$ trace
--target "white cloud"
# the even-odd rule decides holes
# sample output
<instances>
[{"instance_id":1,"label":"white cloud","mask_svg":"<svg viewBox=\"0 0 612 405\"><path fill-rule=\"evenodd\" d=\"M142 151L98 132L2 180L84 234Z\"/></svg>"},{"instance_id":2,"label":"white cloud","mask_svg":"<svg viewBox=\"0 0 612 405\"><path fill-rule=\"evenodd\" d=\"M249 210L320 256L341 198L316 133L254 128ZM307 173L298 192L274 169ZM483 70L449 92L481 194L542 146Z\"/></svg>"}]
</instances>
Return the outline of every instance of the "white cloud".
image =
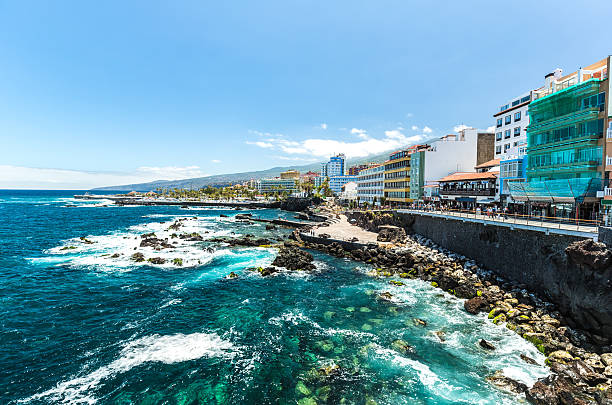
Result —
<instances>
[{"instance_id":1,"label":"white cloud","mask_svg":"<svg viewBox=\"0 0 612 405\"><path fill-rule=\"evenodd\" d=\"M366 130L363 129L353 128L350 130L351 134L355 135L362 139L368 139L369 137Z\"/></svg>"},{"instance_id":2,"label":"white cloud","mask_svg":"<svg viewBox=\"0 0 612 405\"><path fill-rule=\"evenodd\" d=\"M326 123L322 123L321 125L320 123L320 128L324 130L327 130L328 126Z\"/></svg>"},{"instance_id":3,"label":"white cloud","mask_svg":"<svg viewBox=\"0 0 612 405\"><path fill-rule=\"evenodd\" d=\"M414 116L414 114L409 112L410 113L406 113L406 117L410 118Z\"/></svg>"},{"instance_id":4,"label":"white cloud","mask_svg":"<svg viewBox=\"0 0 612 405\"><path fill-rule=\"evenodd\" d=\"M459 132L465 129L471 128L472 127L462 124L458 125L456 125L453 129L454 132Z\"/></svg>"},{"instance_id":5,"label":"white cloud","mask_svg":"<svg viewBox=\"0 0 612 405\"><path fill-rule=\"evenodd\" d=\"M327 157L334 153L345 153L347 157L363 157L384 152L417 143L425 138L424 134L409 136L404 135L399 129L385 131L383 138L368 137L355 142L350 142L333 139L325 139L313 138L300 141L290 141L284 138L266 139L265 146L260 145L256 142L246 142L252 144L269 149L273 148L289 155L302 155L310 158L317 157ZM350 132L359 136L365 134L365 131L355 128Z\"/></svg>"},{"instance_id":6,"label":"white cloud","mask_svg":"<svg viewBox=\"0 0 612 405\"><path fill-rule=\"evenodd\" d=\"M246 143L251 145L255 145L260 147L263 148L273 148L274 146L272 143L260 141L250 142L252 141L247 141Z\"/></svg>"},{"instance_id":7,"label":"white cloud","mask_svg":"<svg viewBox=\"0 0 612 405\"><path fill-rule=\"evenodd\" d=\"M432 133L433 131L430 127L426 126L423 129L423 133L428 134Z\"/></svg>"},{"instance_id":8,"label":"white cloud","mask_svg":"<svg viewBox=\"0 0 612 405\"><path fill-rule=\"evenodd\" d=\"M189 166L183 167L171 166L161 167L147 166L141 167L129 172L101 172L43 168L35 168L19 166L0 165L0 188L17 189L69 189L80 190L98 187L140 183L161 180L174 180L208 176L197 166Z\"/></svg>"},{"instance_id":9,"label":"white cloud","mask_svg":"<svg viewBox=\"0 0 612 405\"><path fill-rule=\"evenodd\" d=\"M216 159L212 159L214 160L211 160L211 162L216 164L221 163L221 160Z\"/></svg>"},{"instance_id":10,"label":"white cloud","mask_svg":"<svg viewBox=\"0 0 612 405\"><path fill-rule=\"evenodd\" d=\"M494 126L489 126L491 127L487 127L486 132L493 133L491 132L495 132L496 127Z\"/></svg>"},{"instance_id":11,"label":"white cloud","mask_svg":"<svg viewBox=\"0 0 612 405\"><path fill-rule=\"evenodd\" d=\"M414 125L410 128L414 131L418 131L419 129L419 127L415 125Z\"/></svg>"}]
</instances>

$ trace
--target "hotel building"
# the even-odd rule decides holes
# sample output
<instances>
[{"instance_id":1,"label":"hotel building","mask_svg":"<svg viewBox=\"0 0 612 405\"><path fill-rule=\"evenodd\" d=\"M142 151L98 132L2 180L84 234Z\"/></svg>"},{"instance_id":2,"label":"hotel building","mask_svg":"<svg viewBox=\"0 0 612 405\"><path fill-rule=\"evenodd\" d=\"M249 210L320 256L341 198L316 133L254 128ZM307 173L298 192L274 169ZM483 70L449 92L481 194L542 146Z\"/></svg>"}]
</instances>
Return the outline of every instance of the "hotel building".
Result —
<instances>
[{"instance_id":1,"label":"hotel building","mask_svg":"<svg viewBox=\"0 0 612 405\"><path fill-rule=\"evenodd\" d=\"M273 179L261 179L257 181L257 192L264 194L273 194L277 192L282 193L282 192L293 193L297 192L297 184L296 179L284 179L277 178Z\"/></svg>"}]
</instances>

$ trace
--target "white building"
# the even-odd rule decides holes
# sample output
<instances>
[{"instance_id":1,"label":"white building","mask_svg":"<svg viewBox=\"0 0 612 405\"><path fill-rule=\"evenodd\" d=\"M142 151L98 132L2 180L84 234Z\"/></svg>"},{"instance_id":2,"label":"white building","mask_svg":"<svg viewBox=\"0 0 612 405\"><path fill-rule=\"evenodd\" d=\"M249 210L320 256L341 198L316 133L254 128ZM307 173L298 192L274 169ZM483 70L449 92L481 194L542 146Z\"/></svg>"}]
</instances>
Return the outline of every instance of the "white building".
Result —
<instances>
[{"instance_id":1,"label":"white building","mask_svg":"<svg viewBox=\"0 0 612 405\"><path fill-rule=\"evenodd\" d=\"M529 91L513 99L499 108L499 111L493 115L496 120L495 129L495 157L502 160L511 159L515 159L525 155L527 143L527 134L526 129L529 123L528 107L533 98L533 91Z\"/></svg>"},{"instance_id":2,"label":"white building","mask_svg":"<svg viewBox=\"0 0 612 405\"><path fill-rule=\"evenodd\" d=\"M347 201L355 201L357 197L357 182L353 181L352 181L345 184L339 196L340 200Z\"/></svg>"},{"instance_id":3,"label":"white building","mask_svg":"<svg viewBox=\"0 0 612 405\"><path fill-rule=\"evenodd\" d=\"M257 180L257 191L260 193L269 193L282 192L293 193L297 192L297 183L295 179L282 179L277 178L273 179L263 179Z\"/></svg>"},{"instance_id":4,"label":"white building","mask_svg":"<svg viewBox=\"0 0 612 405\"><path fill-rule=\"evenodd\" d=\"M357 196L359 199L360 204L367 202L370 205L377 204L375 205L380 205L381 201L380 201L384 194L383 192L384 186L384 175L385 165L378 165L360 171L357 177ZM374 199L376 199L376 203L374 203Z\"/></svg>"},{"instance_id":5,"label":"white building","mask_svg":"<svg viewBox=\"0 0 612 405\"><path fill-rule=\"evenodd\" d=\"M474 167L478 165L478 154L479 150L487 146L485 142L479 143L479 137L486 135L486 131L471 128L467 128L456 134L447 135L431 143L429 148L422 152L424 155L424 176L423 174L424 185L437 184L438 180L455 172L469 172L474 170ZM492 136L489 132L488 137Z\"/></svg>"}]
</instances>

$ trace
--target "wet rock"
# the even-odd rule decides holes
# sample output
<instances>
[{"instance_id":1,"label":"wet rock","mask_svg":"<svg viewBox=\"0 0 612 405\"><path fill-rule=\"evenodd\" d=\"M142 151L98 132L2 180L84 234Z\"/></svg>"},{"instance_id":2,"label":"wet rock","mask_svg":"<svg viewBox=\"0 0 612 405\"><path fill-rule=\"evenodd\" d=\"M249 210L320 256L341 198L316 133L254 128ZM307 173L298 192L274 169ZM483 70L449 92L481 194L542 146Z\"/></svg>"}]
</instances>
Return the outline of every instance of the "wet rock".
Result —
<instances>
[{"instance_id":1,"label":"wet rock","mask_svg":"<svg viewBox=\"0 0 612 405\"><path fill-rule=\"evenodd\" d=\"M524 384L508 377L504 376L502 371L498 370L491 376L487 377L487 381L488 381L500 389L505 391L514 393L518 394L522 393L526 391L528 387Z\"/></svg>"},{"instance_id":2,"label":"wet rock","mask_svg":"<svg viewBox=\"0 0 612 405\"><path fill-rule=\"evenodd\" d=\"M314 259L310 253L293 246L285 244L285 245L281 247L277 256L272 264L274 266L287 268L289 270L302 270L307 271L316 269L316 266L312 263Z\"/></svg>"},{"instance_id":3,"label":"wet rock","mask_svg":"<svg viewBox=\"0 0 612 405\"><path fill-rule=\"evenodd\" d=\"M203 241L204 239L199 233L195 232L189 234L185 233L180 235L179 238L188 241Z\"/></svg>"},{"instance_id":4,"label":"wet rock","mask_svg":"<svg viewBox=\"0 0 612 405\"><path fill-rule=\"evenodd\" d=\"M259 273L263 276L268 276L280 271L278 268L274 267L268 267L264 268L259 268Z\"/></svg>"},{"instance_id":5,"label":"wet rock","mask_svg":"<svg viewBox=\"0 0 612 405\"><path fill-rule=\"evenodd\" d=\"M275 230L278 228L275 225L267 224L265 227L266 230Z\"/></svg>"},{"instance_id":6,"label":"wet rock","mask_svg":"<svg viewBox=\"0 0 612 405\"><path fill-rule=\"evenodd\" d=\"M233 279L238 278L238 275L234 272L230 272L228 276L225 278L229 279Z\"/></svg>"},{"instance_id":7,"label":"wet rock","mask_svg":"<svg viewBox=\"0 0 612 405\"><path fill-rule=\"evenodd\" d=\"M138 252L139 253L135 253L131 256L131 260L135 261L136 262L141 262L145 261L144 255L142 253Z\"/></svg>"},{"instance_id":8,"label":"wet rock","mask_svg":"<svg viewBox=\"0 0 612 405\"><path fill-rule=\"evenodd\" d=\"M479 346L487 350L494 350L496 349L494 345L484 339L481 339L479 342Z\"/></svg>"},{"instance_id":9,"label":"wet rock","mask_svg":"<svg viewBox=\"0 0 612 405\"><path fill-rule=\"evenodd\" d=\"M418 318L414 318L413 321L416 326L421 326L425 327L427 324L427 322L423 320Z\"/></svg>"},{"instance_id":10,"label":"wet rock","mask_svg":"<svg viewBox=\"0 0 612 405\"><path fill-rule=\"evenodd\" d=\"M112 258L116 258L120 257L120 254L119 253L115 253L110 256Z\"/></svg>"},{"instance_id":11,"label":"wet rock","mask_svg":"<svg viewBox=\"0 0 612 405\"><path fill-rule=\"evenodd\" d=\"M84 237L79 237L80 241L86 244L93 244L96 243Z\"/></svg>"},{"instance_id":12,"label":"wet rock","mask_svg":"<svg viewBox=\"0 0 612 405\"><path fill-rule=\"evenodd\" d=\"M166 248L170 248L174 247L165 240L159 239L155 237L150 237L142 240L139 246L142 247L150 247L154 249L155 250L161 250Z\"/></svg>"},{"instance_id":13,"label":"wet rock","mask_svg":"<svg viewBox=\"0 0 612 405\"><path fill-rule=\"evenodd\" d=\"M166 261L164 258L158 257L153 257L146 260L152 264L161 265L166 263Z\"/></svg>"},{"instance_id":14,"label":"wet rock","mask_svg":"<svg viewBox=\"0 0 612 405\"><path fill-rule=\"evenodd\" d=\"M387 291L381 293L377 296L381 299L387 301L391 301L393 297L391 293Z\"/></svg>"},{"instance_id":15,"label":"wet rock","mask_svg":"<svg viewBox=\"0 0 612 405\"><path fill-rule=\"evenodd\" d=\"M464 307L467 312L473 314L477 314L479 313L481 308L485 305L485 300L481 297L476 297L469 299L464 302Z\"/></svg>"},{"instance_id":16,"label":"wet rock","mask_svg":"<svg viewBox=\"0 0 612 405\"><path fill-rule=\"evenodd\" d=\"M228 215L222 214L220 214L220 217L223 218L228 218Z\"/></svg>"},{"instance_id":17,"label":"wet rock","mask_svg":"<svg viewBox=\"0 0 612 405\"><path fill-rule=\"evenodd\" d=\"M175 258L172 260L172 264L179 267L183 266L183 259L181 258Z\"/></svg>"},{"instance_id":18,"label":"wet rock","mask_svg":"<svg viewBox=\"0 0 612 405\"><path fill-rule=\"evenodd\" d=\"M446 333L444 331L440 330L441 331L435 331L434 333L442 343L443 342L446 340Z\"/></svg>"},{"instance_id":19,"label":"wet rock","mask_svg":"<svg viewBox=\"0 0 612 405\"><path fill-rule=\"evenodd\" d=\"M399 353L406 354L413 351L413 347L403 340L399 339L397 339L392 342L391 347L395 350L399 352Z\"/></svg>"},{"instance_id":20,"label":"wet rock","mask_svg":"<svg viewBox=\"0 0 612 405\"><path fill-rule=\"evenodd\" d=\"M304 396L309 396L313 393L312 392L301 380L300 382L298 382L295 389L297 393L298 393Z\"/></svg>"},{"instance_id":21,"label":"wet rock","mask_svg":"<svg viewBox=\"0 0 612 405\"><path fill-rule=\"evenodd\" d=\"M520 354L520 358L525 362L528 364L535 365L539 364L537 362L537 361L530 357L524 354Z\"/></svg>"}]
</instances>

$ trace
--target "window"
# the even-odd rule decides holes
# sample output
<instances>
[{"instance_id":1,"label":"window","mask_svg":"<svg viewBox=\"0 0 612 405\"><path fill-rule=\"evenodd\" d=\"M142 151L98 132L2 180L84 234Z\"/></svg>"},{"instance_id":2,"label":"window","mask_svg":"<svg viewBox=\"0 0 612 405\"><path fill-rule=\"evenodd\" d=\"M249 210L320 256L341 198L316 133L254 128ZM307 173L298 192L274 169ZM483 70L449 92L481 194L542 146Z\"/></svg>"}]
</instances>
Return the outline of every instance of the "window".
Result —
<instances>
[{"instance_id":1,"label":"window","mask_svg":"<svg viewBox=\"0 0 612 405\"><path fill-rule=\"evenodd\" d=\"M513 107L519 104L520 102L520 100L518 99L514 101L513 100L512 105Z\"/></svg>"},{"instance_id":2,"label":"window","mask_svg":"<svg viewBox=\"0 0 612 405\"><path fill-rule=\"evenodd\" d=\"M502 126L502 118L498 118L500 119L497 119L497 126L498 128Z\"/></svg>"},{"instance_id":3,"label":"window","mask_svg":"<svg viewBox=\"0 0 612 405\"><path fill-rule=\"evenodd\" d=\"M501 152L501 145L497 145L496 148L496 154L500 154Z\"/></svg>"},{"instance_id":4,"label":"window","mask_svg":"<svg viewBox=\"0 0 612 405\"><path fill-rule=\"evenodd\" d=\"M507 129L509 130L505 130L504 133L504 138L507 139L511 137L511 130Z\"/></svg>"},{"instance_id":5,"label":"window","mask_svg":"<svg viewBox=\"0 0 612 405\"><path fill-rule=\"evenodd\" d=\"M512 120L512 116L510 115L509 115L505 117L505 125L506 125L510 124Z\"/></svg>"},{"instance_id":6,"label":"window","mask_svg":"<svg viewBox=\"0 0 612 405\"><path fill-rule=\"evenodd\" d=\"M521 112L519 111L514 114L514 121L516 122L521 120Z\"/></svg>"},{"instance_id":7,"label":"window","mask_svg":"<svg viewBox=\"0 0 612 405\"><path fill-rule=\"evenodd\" d=\"M497 132L496 135L496 141L500 141L502 138L502 132Z\"/></svg>"},{"instance_id":8,"label":"window","mask_svg":"<svg viewBox=\"0 0 612 405\"><path fill-rule=\"evenodd\" d=\"M599 108L600 111L604 111L605 107L605 92L601 92L601 93L587 97L582 100L582 109L595 108Z\"/></svg>"},{"instance_id":9,"label":"window","mask_svg":"<svg viewBox=\"0 0 612 405\"><path fill-rule=\"evenodd\" d=\"M517 147L518 146L518 142L514 142L513 145L513 147Z\"/></svg>"},{"instance_id":10,"label":"window","mask_svg":"<svg viewBox=\"0 0 612 405\"><path fill-rule=\"evenodd\" d=\"M529 96L526 96L522 98L521 99L521 103L523 103L529 101L530 101L531 97L531 95L527 95Z\"/></svg>"},{"instance_id":11,"label":"window","mask_svg":"<svg viewBox=\"0 0 612 405\"><path fill-rule=\"evenodd\" d=\"M502 112L508 109L509 109L509 105L507 104L505 105L500 107L500 111L502 111Z\"/></svg>"},{"instance_id":12,"label":"window","mask_svg":"<svg viewBox=\"0 0 612 405\"><path fill-rule=\"evenodd\" d=\"M521 127L519 126L514 128L514 136L520 136L521 132Z\"/></svg>"},{"instance_id":13,"label":"window","mask_svg":"<svg viewBox=\"0 0 612 405\"><path fill-rule=\"evenodd\" d=\"M510 143L508 143L504 145L504 152L507 152L510 148Z\"/></svg>"}]
</instances>

